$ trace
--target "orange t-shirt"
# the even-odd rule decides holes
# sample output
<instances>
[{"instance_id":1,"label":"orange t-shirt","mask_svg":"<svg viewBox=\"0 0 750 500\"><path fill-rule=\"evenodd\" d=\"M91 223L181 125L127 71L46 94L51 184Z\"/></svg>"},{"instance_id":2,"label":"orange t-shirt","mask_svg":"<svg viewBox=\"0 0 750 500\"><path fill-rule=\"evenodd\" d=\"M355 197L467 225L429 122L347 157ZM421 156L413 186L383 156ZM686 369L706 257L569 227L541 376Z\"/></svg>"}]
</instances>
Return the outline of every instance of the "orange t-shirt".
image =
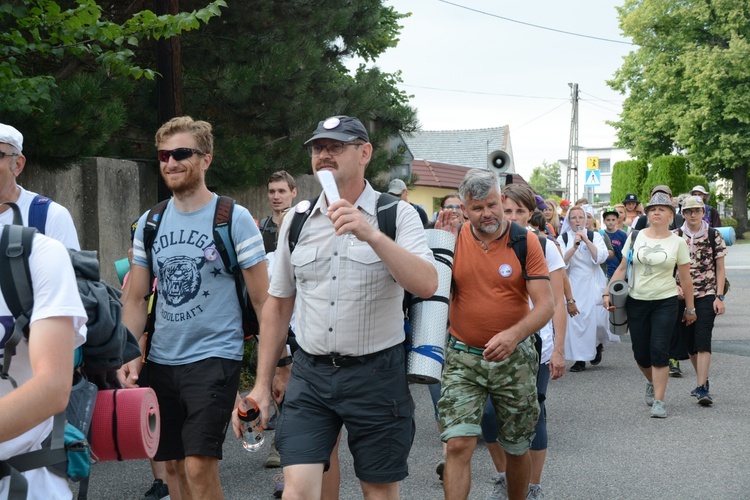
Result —
<instances>
[{"instance_id":1,"label":"orange t-shirt","mask_svg":"<svg viewBox=\"0 0 750 500\"><path fill-rule=\"evenodd\" d=\"M470 223L466 222L457 238L453 270L453 287L449 313L450 333L465 344L481 348L496 334L514 325L530 311L529 298L520 263L513 248L509 246L509 227L498 240L492 241L486 253L472 233ZM526 269L529 276L549 276L546 259L536 236L527 238L527 256Z\"/></svg>"}]
</instances>

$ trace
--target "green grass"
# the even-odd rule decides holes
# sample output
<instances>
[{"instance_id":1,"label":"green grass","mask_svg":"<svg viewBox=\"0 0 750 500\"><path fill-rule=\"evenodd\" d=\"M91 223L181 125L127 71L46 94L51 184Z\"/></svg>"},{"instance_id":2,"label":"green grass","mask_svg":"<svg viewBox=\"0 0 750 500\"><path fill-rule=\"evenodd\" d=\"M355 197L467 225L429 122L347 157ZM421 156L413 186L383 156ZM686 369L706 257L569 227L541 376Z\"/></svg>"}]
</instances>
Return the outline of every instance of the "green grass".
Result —
<instances>
[{"instance_id":1,"label":"green grass","mask_svg":"<svg viewBox=\"0 0 750 500\"><path fill-rule=\"evenodd\" d=\"M750 244L750 231L743 233L743 239L739 239L739 237L736 241L736 244Z\"/></svg>"}]
</instances>

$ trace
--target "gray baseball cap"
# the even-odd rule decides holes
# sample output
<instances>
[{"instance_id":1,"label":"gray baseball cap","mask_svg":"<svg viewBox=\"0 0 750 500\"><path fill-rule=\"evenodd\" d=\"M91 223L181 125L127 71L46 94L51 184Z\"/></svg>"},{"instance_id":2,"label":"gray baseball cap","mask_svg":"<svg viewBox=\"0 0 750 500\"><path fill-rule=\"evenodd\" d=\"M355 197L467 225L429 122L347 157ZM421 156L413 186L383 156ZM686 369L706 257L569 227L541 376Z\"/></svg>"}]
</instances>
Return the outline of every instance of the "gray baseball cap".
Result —
<instances>
[{"instance_id":1,"label":"gray baseball cap","mask_svg":"<svg viewBox=\"0 0 750 500\"><path fill-rule=\"evenodd\" d=\"M404 181L400 179L394 179L389 183L388 193L395 195L400 195L403 191L407 189L407 187Z\"/></svg>"},{"instance_id":2,"label":"gray baseball cap","mask_svg":"<svg viewBox=\"0 0 750 500\"><path fill-rule=\"evenodd\" d=\"M330 117L318 123L318 125L311 138L304 143L306 145L317 139L332 139L347 142L352 141L359 138L369 142L368 132L364 126L357 118L342 115Z\"/></svg>"}]
</instances>

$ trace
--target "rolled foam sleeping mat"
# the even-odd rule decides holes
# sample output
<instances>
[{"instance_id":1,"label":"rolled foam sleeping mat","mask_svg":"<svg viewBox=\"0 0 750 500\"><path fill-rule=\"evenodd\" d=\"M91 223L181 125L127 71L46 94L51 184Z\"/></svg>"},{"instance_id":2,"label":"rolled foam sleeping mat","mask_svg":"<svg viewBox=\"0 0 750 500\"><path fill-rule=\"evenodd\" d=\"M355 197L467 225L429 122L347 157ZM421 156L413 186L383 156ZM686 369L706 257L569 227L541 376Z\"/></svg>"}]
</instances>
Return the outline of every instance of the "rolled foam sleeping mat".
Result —
<instances>
[{"instance_id":1,"label":"rolled foam sleeping mat","mask_svg":"<svg viewBox=\"0 0 750 500\"><path fill-rule=\"evenodd\" d=\"M151 388L134 388L130 389L104 390L98 392L92 420L90 437L92 452L99 461L106 461L151 458L155 455L159 443L160 427L159 407L155 393Z\"/></svg>"},{"instance_id":2,"label":"rolled foam sleeping mat","mask_svg":"<svg viewBox=\"0 0 750 500\"><path fill-rule=\"evenodd\" d=\"M628 295L628 290L629 286L627 282L622 280L616 280L609 283L610 304L615 306L615 310L609 312L609 320L612 333L619 335L625 335L628 331L628 323L627 313L625 307Z\"/></svg>"},{"instance_id":3,"label":"rolled foam sleeping mat","mask_svg":"<svg viewBox=\"0 0 750 500\"><path fill-rule=\"evenodd\" d=\"M124 259L121 259L114 262L114 266L119 280L121 284L123 284L125 276L131 267L127 258Z\"/></svg>"},{"instance_id":4,"label":"rolled foam sleeping mat","mask_svg":"<svg viewBox=\"0 0 750 500\"><path fill-rule=\"evenodd\" d=\"M726 227L718 227L716 228L720 233L725 242L726 246L731 246L735 243L736 237L735 231L733 227L728 226Z\"/></svg>"},{"instance_id":5,"label":"rolled foam sleeping mat","mask_svg":"<svg viewBox=\"0 0 750 500\"><path fill-rule=\"evenodd\" d=\"M412 301L409 310L411 329L411 343L407 357L407 377L410 382L426 384L440 382L446 342L446 327L448 318L449 300L453 260L456 237L451 233L441 230L429 229L425 231L428 245L433 252L438 273L438 288L434 296L426 300L417 299Z\"/></svg>"}]
</instances>

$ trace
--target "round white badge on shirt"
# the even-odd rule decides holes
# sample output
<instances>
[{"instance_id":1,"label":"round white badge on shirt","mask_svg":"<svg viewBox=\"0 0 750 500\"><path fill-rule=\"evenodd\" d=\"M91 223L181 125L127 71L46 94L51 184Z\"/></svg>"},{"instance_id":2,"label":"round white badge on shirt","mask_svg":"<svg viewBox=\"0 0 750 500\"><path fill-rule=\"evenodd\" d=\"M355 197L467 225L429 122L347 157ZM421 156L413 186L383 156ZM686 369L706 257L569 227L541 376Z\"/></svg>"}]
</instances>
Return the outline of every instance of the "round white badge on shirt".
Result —
<instances>
[{"instance_id":1,"label":"round white badge on shirt","mask_svg":"<svg viewBox=\"0 0 750 500\"><path fill-rule=\"evenodd\" d=\"M298 213L303 213L307 211L310 208L311 204L309 200L303 200L296 205L295 210Z\"/></svg>"},{"instance_id":2,"label":"round white badge on shirt","mask_svg":"<svg viewBox=\"0 0 750 500\"><path fill-rule=\"evenodd\" d=\"M510 277L512 273L512 268L510 265L506 264L502 264L499 268L499 273L501 277L506 278Z\"/></svg>"}]
</instances>

